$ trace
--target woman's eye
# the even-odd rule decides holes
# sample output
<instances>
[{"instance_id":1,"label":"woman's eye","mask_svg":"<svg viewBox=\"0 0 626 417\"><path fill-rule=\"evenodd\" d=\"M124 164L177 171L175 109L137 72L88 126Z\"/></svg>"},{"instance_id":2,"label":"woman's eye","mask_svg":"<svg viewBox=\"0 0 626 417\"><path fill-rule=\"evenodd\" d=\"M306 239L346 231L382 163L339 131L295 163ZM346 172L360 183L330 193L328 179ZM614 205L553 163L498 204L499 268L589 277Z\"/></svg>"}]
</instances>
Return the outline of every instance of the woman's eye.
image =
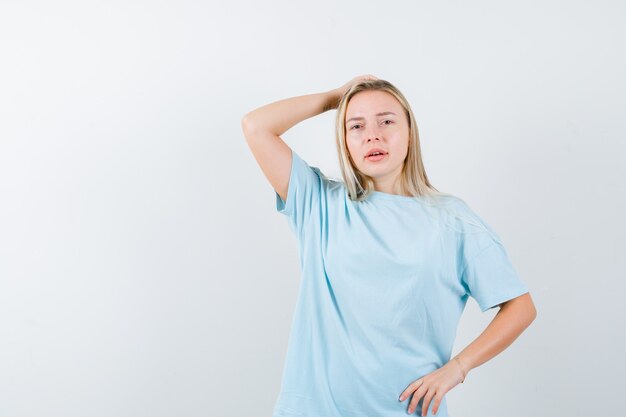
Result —
<instances>
[{"instance_id":1,"label":"woman's eye","mask_svg":"<svg viewBox=\"0 0 626 417\"><path fill-rule=\"evenodd\" d=\"M356 128L357 126L361 126L357 124L355 126L354 124L351 128L351 130Z\"/></svg>"},{"instance_id":2,"label":"woman's eye","mask_svg":"<svg viewBox=\"0 0 626 417\"><path fill-rule=\"evenodd\" d=\"M390 120L385 120L383 123L389 122L392 123L394 122Z\"/></svg>"}]
</instances>

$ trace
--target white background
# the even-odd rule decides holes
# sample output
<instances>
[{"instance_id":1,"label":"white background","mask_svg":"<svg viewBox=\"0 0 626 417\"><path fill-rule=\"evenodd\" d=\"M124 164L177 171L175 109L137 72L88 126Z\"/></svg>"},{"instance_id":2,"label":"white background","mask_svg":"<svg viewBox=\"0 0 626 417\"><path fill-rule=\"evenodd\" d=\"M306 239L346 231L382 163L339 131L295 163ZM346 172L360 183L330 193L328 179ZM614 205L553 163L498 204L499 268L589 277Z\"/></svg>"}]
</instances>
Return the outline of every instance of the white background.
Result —
<instances>
[{"instance_id":1,"label":"white background","mask_svg":"<svg viewBox=\"0 0 626 417\"><path fill-rule=\"evenodd\" d=\"M622 1L343 1L296 2L292 1L2 1L0 9L0 417L270 416L276 399L299 282L298 250L285 218L275 212L275 194L246 145L239 122L246 112L274 100L333 89L359 74L370 73L393 82L408 97L417 118L427 172L435 187L465 199L501 236L538 309L538 318L507 350L469 373L466 381L447 394L451 417L614 415L622 409L624 361L625 220L626 102L626 4ZM296 125L282 137L309 163L331 176L339 175L334 139L334 110ZM497 310L482 314L471 298L458 328L455 354L480 334Z\"/></svg>"}]
</instances>

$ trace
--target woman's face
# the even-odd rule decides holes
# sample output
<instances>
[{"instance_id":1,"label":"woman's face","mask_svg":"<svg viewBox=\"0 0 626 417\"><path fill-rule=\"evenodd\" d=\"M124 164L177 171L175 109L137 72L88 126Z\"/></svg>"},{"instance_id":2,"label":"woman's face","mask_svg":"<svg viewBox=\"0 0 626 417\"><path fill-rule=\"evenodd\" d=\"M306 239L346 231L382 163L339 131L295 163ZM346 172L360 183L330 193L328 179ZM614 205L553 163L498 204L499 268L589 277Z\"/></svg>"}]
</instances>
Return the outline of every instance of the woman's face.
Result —
<instances>
[{"instance_id":1,"label":"woman's face","mask_svg":"<svg viewBox=\"0 0 626 417\"><path fill-rule=\"evenodd\" d=\"M376 90L367 90L358 93L352 97L347 107L345 120L346 142L351 157L358 170L374 180L376 190L390 193L394 193L396 182L402 170L405 158L408 152L409 134L408 121L403 108L394 96L384 91ZM368 157L374 147L385 153L382 157Z\"/></svg>"}]
</instances>

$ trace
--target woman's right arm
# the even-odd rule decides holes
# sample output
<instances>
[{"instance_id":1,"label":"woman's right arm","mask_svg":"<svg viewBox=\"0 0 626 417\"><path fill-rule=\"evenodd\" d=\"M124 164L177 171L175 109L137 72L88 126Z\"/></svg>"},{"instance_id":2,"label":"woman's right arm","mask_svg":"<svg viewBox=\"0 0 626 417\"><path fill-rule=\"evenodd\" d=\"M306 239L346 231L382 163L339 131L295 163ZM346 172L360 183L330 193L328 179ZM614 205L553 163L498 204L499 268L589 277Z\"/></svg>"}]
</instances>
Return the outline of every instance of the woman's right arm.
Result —
<instances>
[{"instance_id":1,"label":"woman's right arm","mask_svg":"<svg viewBox=\"0 0 626 417\"><path fill-rule=\"evenodd\" d=\"M302 121L337 107L342 94L339 88L325 92L294 97L277 101L258 108L244 115L241 122L244 135L249 146L257 162L274 189L284 201L287 201L287 193L292 161L291 148L282 140L281 135L296 124Z\"/></svg>"},{"instance_id":2,"label":"woman's right arm","mask_svg":"<svg viewBox=\"0 0 626 417\"><path fill-rule=\"evenodd\" d=\"M362 80L378 78L369 74L355 77L340 87L325 92L294 97L281 100L260 107L244 115L241 122L245 138L254 156L271 185L284 201L286 201L292 162L291 148L282 140L281 135L296 124L302 121L332 109L336 109L344 93L355 83Z\"/></svg>"}]
</instances>

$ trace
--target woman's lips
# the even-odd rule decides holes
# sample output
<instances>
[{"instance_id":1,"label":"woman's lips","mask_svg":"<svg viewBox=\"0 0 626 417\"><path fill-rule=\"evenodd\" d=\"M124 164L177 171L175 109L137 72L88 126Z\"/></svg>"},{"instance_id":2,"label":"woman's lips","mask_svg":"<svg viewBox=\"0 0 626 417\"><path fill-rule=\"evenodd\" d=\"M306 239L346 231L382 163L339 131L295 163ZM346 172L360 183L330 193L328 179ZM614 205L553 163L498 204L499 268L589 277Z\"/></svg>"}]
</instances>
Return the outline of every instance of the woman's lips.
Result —
<instances>
[{"instance_id":1,"label":"woman's lips","mask_svg":"<svg viewBox=\"0 0 626 417\"><path fill-rule=\"evenodd\" d=\"M385 154L366 157L366 160L373 162L376 162L381 160L385 158L388 154L385 153Z\"/></svg>"}]
</instances>

